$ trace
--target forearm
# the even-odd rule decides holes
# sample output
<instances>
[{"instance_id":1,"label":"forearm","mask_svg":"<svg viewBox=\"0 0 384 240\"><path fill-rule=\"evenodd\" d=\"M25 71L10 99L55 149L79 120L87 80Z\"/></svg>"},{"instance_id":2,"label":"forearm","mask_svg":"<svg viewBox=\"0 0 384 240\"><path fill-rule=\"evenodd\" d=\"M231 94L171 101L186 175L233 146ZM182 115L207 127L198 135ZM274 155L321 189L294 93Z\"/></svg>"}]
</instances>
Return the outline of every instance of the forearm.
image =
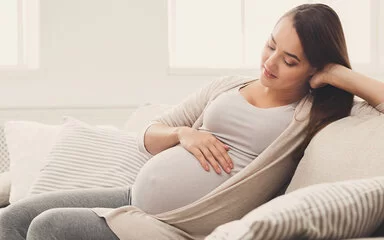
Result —
<instances>
[{"instance_id":1,"label":"forearm","mask_svg":"<svg viewBox=\"0 0 384 240\"><path fill-rule=\"evenodd\" d=\"M384 102L384 83L351 70L345 67L339 65L338 68L333 71L333 74L329 81L330 84L338 88L342 89L355 95L363 99L373 106L377 106L379 104Z\"/></svg>"},{"instance_id":2,"label":"forearm","mask_svg":"<svg viewBox=\"0 0 384 240\"><path fill-rule=\"evenodd\" d=\"M149 127L146 132L144 136L144 144L147 151L154 155L164 150L174 146L178 144L179 143L178 132L181 127L170 127L160 123L158 124L154 124Z\"/></svg>"}]
</instances>

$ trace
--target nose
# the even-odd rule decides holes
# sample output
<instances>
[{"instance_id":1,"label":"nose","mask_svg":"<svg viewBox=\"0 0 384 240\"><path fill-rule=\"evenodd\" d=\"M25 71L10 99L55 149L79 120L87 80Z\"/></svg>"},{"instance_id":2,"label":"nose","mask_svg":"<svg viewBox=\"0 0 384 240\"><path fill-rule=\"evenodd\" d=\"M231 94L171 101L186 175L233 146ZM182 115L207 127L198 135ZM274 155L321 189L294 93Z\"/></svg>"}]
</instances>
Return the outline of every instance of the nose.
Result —
<instances>
[{"instance_id":1,"label":"nose","mask_svg":"<svg viewBox=\"0 0 384 240\"><path fill-rule=\"evenodd\" d=\"M276 51L272 53L267 57L267 58L264 64L265 64L267 68L274 72L276 71L277 65L277 61L278 57Z\"/></svg>"}]
</instances>

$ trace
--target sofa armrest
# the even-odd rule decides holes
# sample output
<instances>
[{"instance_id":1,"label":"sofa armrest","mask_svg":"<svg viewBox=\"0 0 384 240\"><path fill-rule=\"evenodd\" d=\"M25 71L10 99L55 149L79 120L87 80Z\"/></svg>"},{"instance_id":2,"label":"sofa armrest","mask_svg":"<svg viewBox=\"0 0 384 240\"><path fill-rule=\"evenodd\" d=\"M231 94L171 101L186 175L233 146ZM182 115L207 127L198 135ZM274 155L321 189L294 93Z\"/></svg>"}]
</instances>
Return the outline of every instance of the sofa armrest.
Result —
<instances>
[{"instance_id":1,"label":"sofa armrest","mask_svg":"<svg viewBox=\"0 0 384 240\"><path fill-rule=\"evenodd\" d=\"M370 238L361 238L347 239L343 239L346 240L384 240L384 237L372 237Z\"/></svg>"}]
</instances>

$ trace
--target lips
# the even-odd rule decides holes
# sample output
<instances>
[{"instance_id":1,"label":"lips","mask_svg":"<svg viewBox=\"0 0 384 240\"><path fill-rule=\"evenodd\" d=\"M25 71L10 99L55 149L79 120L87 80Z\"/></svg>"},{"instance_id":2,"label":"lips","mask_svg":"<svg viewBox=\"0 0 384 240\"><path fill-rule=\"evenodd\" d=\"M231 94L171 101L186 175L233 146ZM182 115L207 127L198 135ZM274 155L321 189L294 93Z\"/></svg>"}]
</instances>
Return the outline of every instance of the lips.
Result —
<instances>
[{"instance_id":1,"label":"lips","mask_svg":"<svg viewBox=\"0 0 384 240\"><path fill-rule=\"evenodd\" d=\"M277 78L274 74L267 70L267 69L264 65L263 70L263 74L267 77L271 79Z\"/></svg>"}]
</instances>

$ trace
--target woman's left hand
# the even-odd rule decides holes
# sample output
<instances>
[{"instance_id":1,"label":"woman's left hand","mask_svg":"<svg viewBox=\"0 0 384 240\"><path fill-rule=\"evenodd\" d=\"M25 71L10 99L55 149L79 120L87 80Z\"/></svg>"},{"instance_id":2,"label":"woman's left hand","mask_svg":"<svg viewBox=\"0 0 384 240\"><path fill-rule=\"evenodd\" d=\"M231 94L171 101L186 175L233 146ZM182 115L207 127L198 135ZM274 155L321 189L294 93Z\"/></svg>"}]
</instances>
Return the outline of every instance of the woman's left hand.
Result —
<instances>
[{"instance_id":1,"label":"woman's left hand","mask_svg":"<svg viewBox=\"0 0 384 240\"><path fill-rule=\"evenodd\" d=\"M323 68L323 70L317 72L313 75L309 81L311 88L314 89L323 87L329 84L331 84L334 73L341 65L332 63L328 64Z\"/></svg>"}]
</instances>

